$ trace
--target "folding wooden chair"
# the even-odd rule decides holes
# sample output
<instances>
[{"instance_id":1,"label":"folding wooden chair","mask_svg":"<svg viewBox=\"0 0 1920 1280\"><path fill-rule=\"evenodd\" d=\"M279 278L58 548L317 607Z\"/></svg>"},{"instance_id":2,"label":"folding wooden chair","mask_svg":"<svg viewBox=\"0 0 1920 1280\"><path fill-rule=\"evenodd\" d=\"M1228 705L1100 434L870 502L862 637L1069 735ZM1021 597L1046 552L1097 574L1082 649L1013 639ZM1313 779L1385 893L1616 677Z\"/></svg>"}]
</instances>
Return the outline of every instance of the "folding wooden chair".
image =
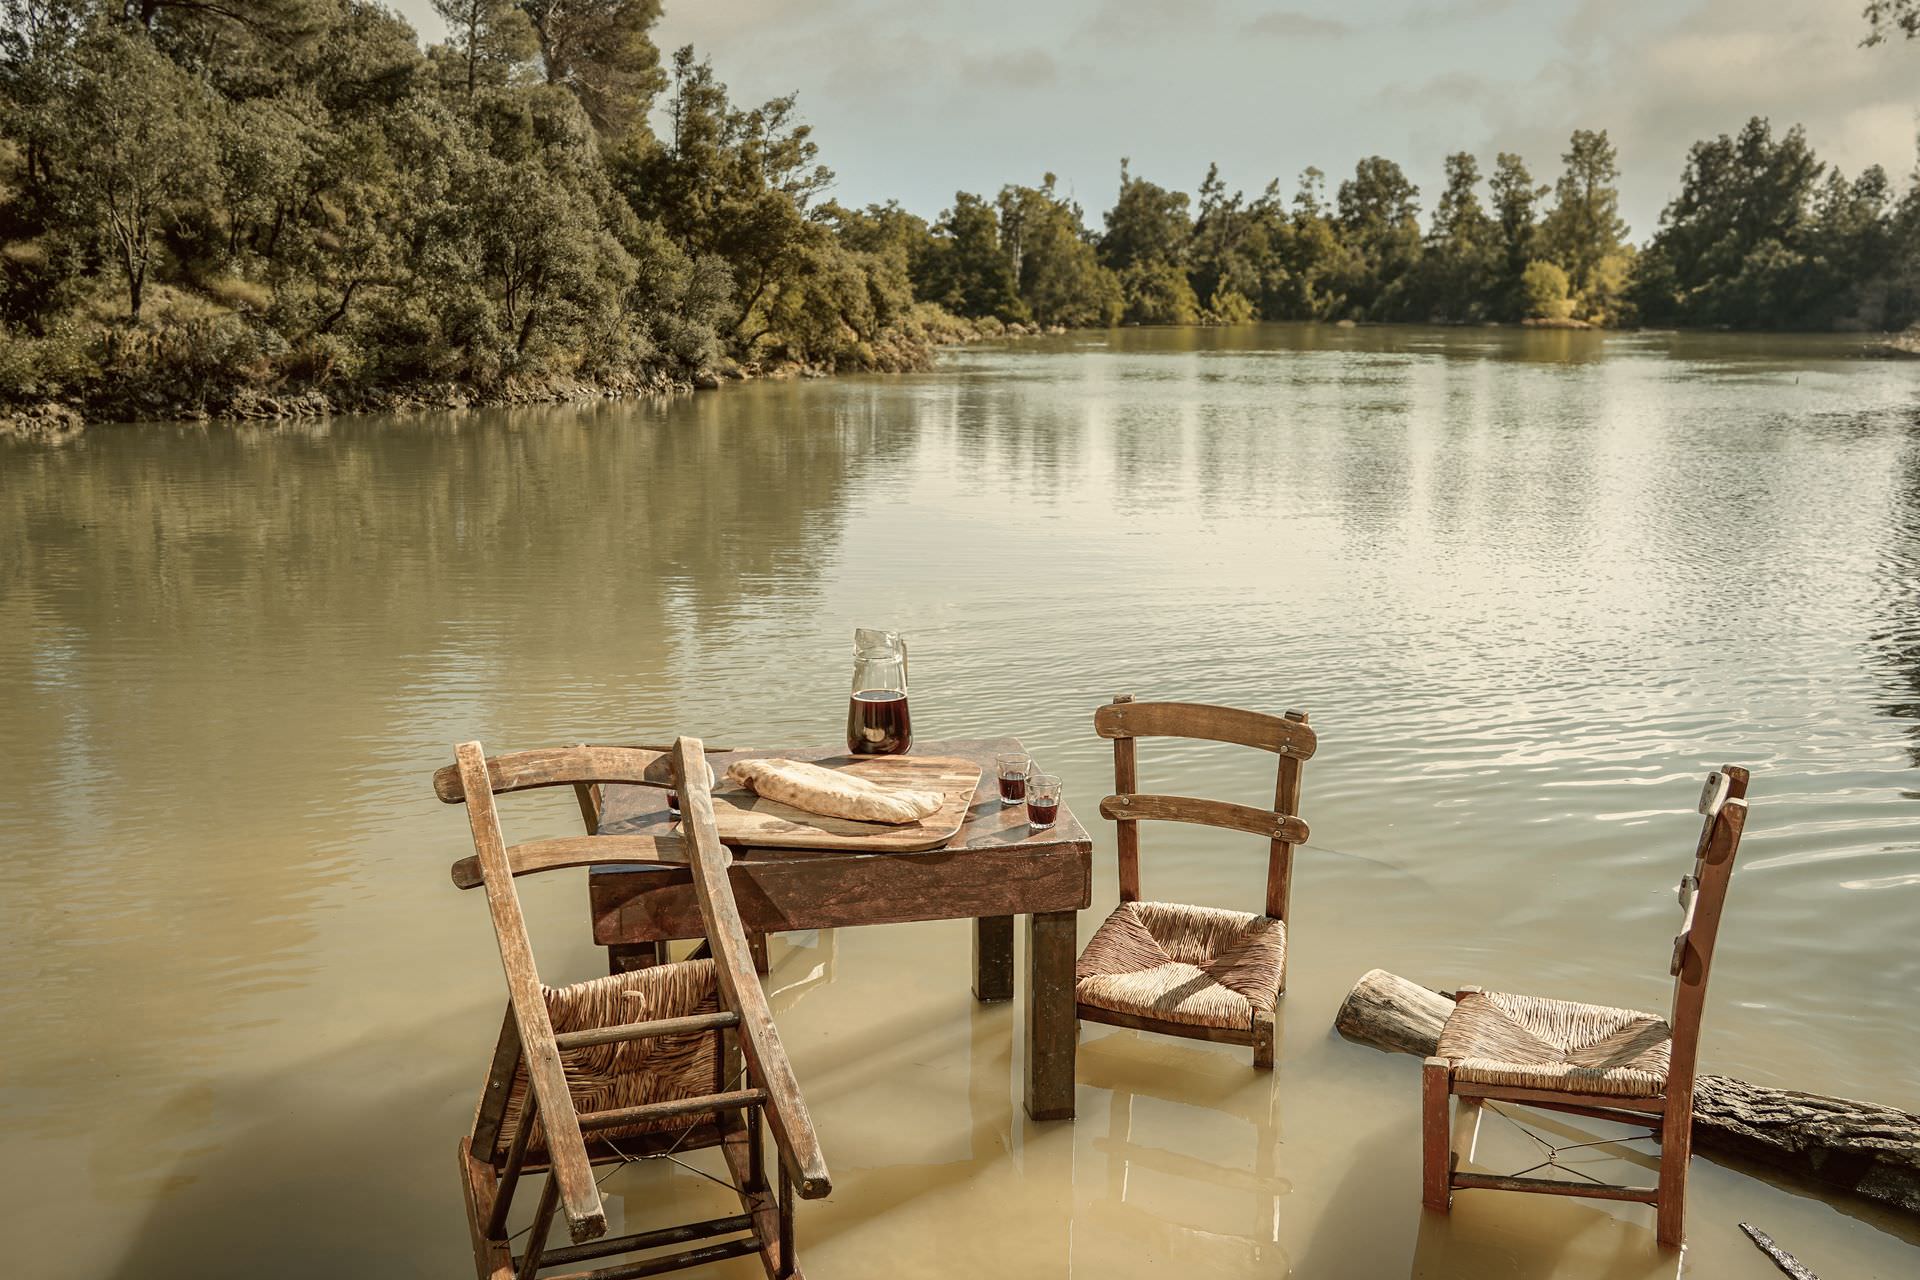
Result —
<instances>
[{"instance_id":1,"label":"folding wooden chair","mask_svg":"<svg viewBox=\"0 0 1920 1280\"><path fill-rule=\"evenodd\" d=\"M1676 981L1669 1020L1636 1011L1464 988L1423 1071L1423 1203L1445 1213L1456 1189L1490 1189L1547 1193L1655 1204L1660 1244L1683 1244L1685 1190L1689 1162L1697 1043L1712 952L1746 814L1747 769L1727 765L1708 776L1698 809L1705 817L1692 872L1681 880L1679 893L1684 912L1670 967ZM1490 1099L1648 1128L1662 1143L1657 1185L1649 1188L1602 1183L1582 1175L1572 1179L1463 1173L1457 1166L1471 1159L1481 1108ZM1460 1098L1459 1113L1450 1132L1449 1097ZM1565 1171L1553 1150L1543 1164Z\"/></svg>"},{"instance_id":2,"label":"folding wooden chair","mask_svg":"<svg viewBox=\"0 0 1920 1280\"><path fill-rule=\"evenodd\" d=\"M1082 1020L1205 1040L1252 1046L1255 1069L1271 1069L1274 1057L1274 1009L1285 984L1286 928L1294 847L1308 838L1308 827L1298 816L1302 763L1314 753L1317 739L1302 710L1274 716L1226 707L1167 702L1138 702L1123 694L1095 713L1095 732L1114 741L1116 793L1101 801L1100 813L1117 824L1120 903L1087 944L1076 965L1076 1016ZM1159 820L1207 825L1267 837L1269 850L1265 913L1259 915L1173 903L1140 901L1137 822ZM1136 794L1136 738L1177 737L1232 743L1273 752L1279 757L1274 806L1266 809L1182 796Z\"/></svg>"},{"instance_id":3,"label":"folding wooden chair","mask_svg":"<svg viewBox=\"0 0 1920 1280\"><path fill-rule=\"evenodd\" d=\"M610 948L610 972L619 973L653 964L664 963L670 959L669 944L663 941L616 950ZM596 782L575 784L574 789L587 835L599 835L602 806L601 784ZM581 750L629 750L649 753L659 758L648 768L647 782L662 786L671 785L669 747L644 744L597 748L581 743ZM749 932L748 939L756 972L764 976L771 971L767 934ZM728 752L734 748L704 746L707 755ZM457 785L457 777L450 768L440 772L450 775L449 785ZM707 954L708 948L704 944L695 949L694 956Z\"/></svg>"},{"instance_id":4,"label":"folding wooden chair","mask_svg":"<svg viewBox=\"0 0 1920 1280\"><path fill-rule=\"evenodd\" d=\"M731 857L718 838L700 742L681 737L667 758L683 802L680 837L589 835L505 845L492 797L497 793L571 784L583 798L602 782L661 785L661 752L631 748L585 747L523 752L487 759L478 743L465 743L434 780L441 799L466 804L476 854L455 864L452 879L462 888L484 887L507 981L509 1005L470 1133L458 1143L477 1273L481 1280L528 1280L551 1267L569 1267L565 1280L623 1280L756 1253L770 1277L799 1276L793 1242L793 1194L812 1200L829 1194L830 1180L810 1119L759 983L727 875ZM712 957L657 965L561 988L542 988L513 881L513 877L563 867L650 861L688 863ZM741 1214L610 1238L592 1165L719 1146L743 1205ZM523 1255L514 1256L505 1222L521 1177L547 1171ZM721 1237L730 1239L583 1271L573 1265ZM763 1117L778 1149L777 1189L769 1185L763 1152ZM556 1210L564 1212L572 1243L550 1248L546 1239Z\"/></svg>"}]
</instances>

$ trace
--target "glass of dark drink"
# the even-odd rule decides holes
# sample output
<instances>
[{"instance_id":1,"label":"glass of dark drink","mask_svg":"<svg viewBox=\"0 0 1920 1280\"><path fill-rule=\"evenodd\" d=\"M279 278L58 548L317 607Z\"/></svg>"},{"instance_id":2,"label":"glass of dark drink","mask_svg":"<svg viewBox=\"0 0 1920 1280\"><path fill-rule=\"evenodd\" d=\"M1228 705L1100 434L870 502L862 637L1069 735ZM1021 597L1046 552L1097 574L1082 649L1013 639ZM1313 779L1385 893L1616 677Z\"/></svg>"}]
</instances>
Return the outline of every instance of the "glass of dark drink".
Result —
<instances>
[{"instance_id":1,"label":"glass of dark drink","mask_svg":"<svg viewBox=\"0 0 1920 1280\"><path fill-rule=\"evenodd\" d=\"M1032 759L1024 753L1000 753L995 756L1000 800L1003 806L1012 806L1025 800L1027 792L1027 783L1032 770Z\"/></svg>"},{"instance_id":2,"label":"glass of dark drink","mask_svg":"<svg viewBox=\"0 0 1920 1280\"><path fill-rule=\"evenodd\" d=\"M1038 832L1051 829L1055 824L1061 800L1062 785L1059 776L1043 773L1034 773L1026 781L1026 800L1030 832Z\"/></svg>"}]
</instances>

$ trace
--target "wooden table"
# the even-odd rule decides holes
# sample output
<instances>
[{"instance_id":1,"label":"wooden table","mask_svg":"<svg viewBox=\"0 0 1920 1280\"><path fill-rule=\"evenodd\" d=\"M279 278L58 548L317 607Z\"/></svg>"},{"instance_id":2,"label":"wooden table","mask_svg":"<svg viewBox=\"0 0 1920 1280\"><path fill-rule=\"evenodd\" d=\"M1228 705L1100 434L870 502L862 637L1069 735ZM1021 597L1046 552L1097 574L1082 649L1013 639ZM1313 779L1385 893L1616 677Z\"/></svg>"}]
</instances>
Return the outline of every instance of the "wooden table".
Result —
<instances>
[{"instance_id":1,"label":"wooden table","mask_svg":"<svg viewBox=\"0 0 1920 1280\"><path fill-rule=\"evenodd\" d=\"M950 919L974 919L973 993L982 1002L1013 998L1013 917L1027 915L1029 972L1024 1099L1027 1113L1036 1120L1071 1118L1074 1114L1076 913L1091 903L1091 842L1064 803L1052 831L1029 834L1024 805L1000 805L993 755L1023 750L1017 738L917 742L914 754L968 757L982 764L982 779L964 824L947 844L928 851L879 853L736 848L731 875L745 928L760 933ZM595 941L608 947L616 965L662 941L704 936L690 872L686 867L638 865L594 868L589 879ZM660 789L610 785L604 789L599 829L604 834L662 834L675 824ZM833 765L849 759L836 749L718 752L710 757L717 773L734 759L775 756Z\"/></svg>"}]
</instances>

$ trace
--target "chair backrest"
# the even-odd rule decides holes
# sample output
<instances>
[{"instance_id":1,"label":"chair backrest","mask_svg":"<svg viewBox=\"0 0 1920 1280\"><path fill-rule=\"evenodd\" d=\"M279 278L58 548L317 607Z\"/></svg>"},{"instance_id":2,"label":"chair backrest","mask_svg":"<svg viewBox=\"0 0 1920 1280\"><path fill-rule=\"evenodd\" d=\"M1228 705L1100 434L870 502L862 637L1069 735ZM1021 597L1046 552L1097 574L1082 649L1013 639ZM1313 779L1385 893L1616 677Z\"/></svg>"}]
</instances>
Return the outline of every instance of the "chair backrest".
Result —
<instances>
[{"instance_id":1,"label":"chair backrest","mask_svg":"<svg viewBox=\"0 0 1920 1280\"><path fill-rule=\"evenodd\" d=\"M768 1097L764 1105L783 1160L805 1198L824 1196L830 1189L826 1166L756 974L726 869L731 862L715 825L704 749L698 739L680 738L671 749L584 746L528 751L487 758L478 741L458 746L455 765L435 773L435 792L444 802L466 804L475 854L454 864L453 881L462 888L485 887L526 1076L547 1145L554 1184L575 1241L604 1233L605 1217L565 1073L513 880L519 875L570 866L661 861L689 863L723 1000L738 1016L739 1043L749 1069ZM585 835L506 846L493 798L498 793L564 785L576 787L590 832L597 830L598 786L604 783L677 787L682 797L682 837ZM588 812L584 788L593 788L594 812Z\"/></svg>"},{"instance_id":2,"label":"chair backrest","mask_svg":"<svg viewBox=\"0 0 1920 1280\"><path fill-rule=\"evenodd\" d=\"M441 784L445 769L436 774L436 792L449 803L466 803L478 883L484 887L503 968L526 1077L546 1139L552 1178L576 1241L605 1233L605 1215L570 1092L513 879L515 872L493 800L494 793L570 783L585 763L577 758L536 760L532 757L572 756L577 749L557 753L525 752L488 761L478 741L458 746L452 788ZM604 762L598 772L613 772L611 762ZM455 881L460 883L460 864L456 864Z\"/></svg>"},{"instance_id":3,"label":"chair backrest","mask_svg":"<svg viewBox=\"0 0 1920 1280\"><path fill-rule=\"evenodd\" d=\"M1747 814L1746 795L1750 772L1739 766L1726 766L1708 775L1698 807L1704 819L1692 871L1681 880L1679 894L1684 916L1674 943L1670 969L1676 980L1669 1022L1672 1038L1668 1096L1692 1094L1698 1038L1712 956L1726 896Z\"/></svg>"},{"instance_id":4,"label":"chair backrest","mask_svg":"<svg viewBox=\"0 0 1920 1280\"><path fill-rule=\"evenodd\" d=\"M1313 755L1317 742L1305 711L1291 710L1279 717L1230 707L1178 702L1139 702L1125 693L1095 712L1095 732L1114 741L1115 793L1101 802L1100 813L1116 823L1121 901L1140 900L1137 823L1143 819L1194 823L1265 836L1270 843L1264 914L1284 922L1287 918L1294 846L1308 839L1308 826L1298 817L1302 763ZM1279 756L1273 808L1267 809L1183 796L1137 794L1136 740L1145 737L1174 737L1224 742L1265 750Z\"/></svg>"}]
</instances>

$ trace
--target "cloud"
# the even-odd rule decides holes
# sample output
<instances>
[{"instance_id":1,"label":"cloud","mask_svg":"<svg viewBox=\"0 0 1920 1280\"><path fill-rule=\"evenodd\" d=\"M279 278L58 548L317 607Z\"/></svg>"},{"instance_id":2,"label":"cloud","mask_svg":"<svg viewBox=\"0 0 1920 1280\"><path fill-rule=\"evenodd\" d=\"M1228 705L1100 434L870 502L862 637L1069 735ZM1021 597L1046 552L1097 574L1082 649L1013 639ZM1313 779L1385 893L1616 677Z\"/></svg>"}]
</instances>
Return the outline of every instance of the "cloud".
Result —
<instances>
[{"instance_id":1,"label":"cloud","mask_svg":"<svg viewBox=\"0 0 1920 1280\"><path fill-rule=\"evenodd\" d=\"M1342 37L1351 31L1350 25L1344 21L1292 10L1283 10L1264 13L1247 21L1242 28L1245 33L1254 36L1287 39L1330 39Z\"/></svg>"},{"instance_id":2,"label":"cloud","mask_svg":"<svg viewBox=\"0 0 1920 1280\"><path fill-rule=\"evenodd\" d=\"M1031 48L1004 53L963 57L960 61L961 73L968 83L981 86L1028 90L1052 87L1059 79L1059 66L1051 55L1042 49Z\"/></svg>"},{"instance_id":3,"label":"cloud","mask_svg":"<svg viewBox=\"0 0 1920 1280\"><path fill-rule=\"evenodd\" d=\"M1416 6L1407 12L1408 24L1425 26L1438 25L1442 26L1473 22L1501 14L1518 6L1520 0L1441 0L1441 2Z\"/></svg>"},{"instance_id":4,"label":"cloud","mask_svg":"<svg viewBox=\"0 0 1920 1280\"><path fill-rule=\"evenodd\" d=\"M1101 0L1081 28L1080 38L1108 44L1132 44L1149 40L1186 39L1210 33L1217 21L1221 0Z\"/></svg>"}]
</instances>

